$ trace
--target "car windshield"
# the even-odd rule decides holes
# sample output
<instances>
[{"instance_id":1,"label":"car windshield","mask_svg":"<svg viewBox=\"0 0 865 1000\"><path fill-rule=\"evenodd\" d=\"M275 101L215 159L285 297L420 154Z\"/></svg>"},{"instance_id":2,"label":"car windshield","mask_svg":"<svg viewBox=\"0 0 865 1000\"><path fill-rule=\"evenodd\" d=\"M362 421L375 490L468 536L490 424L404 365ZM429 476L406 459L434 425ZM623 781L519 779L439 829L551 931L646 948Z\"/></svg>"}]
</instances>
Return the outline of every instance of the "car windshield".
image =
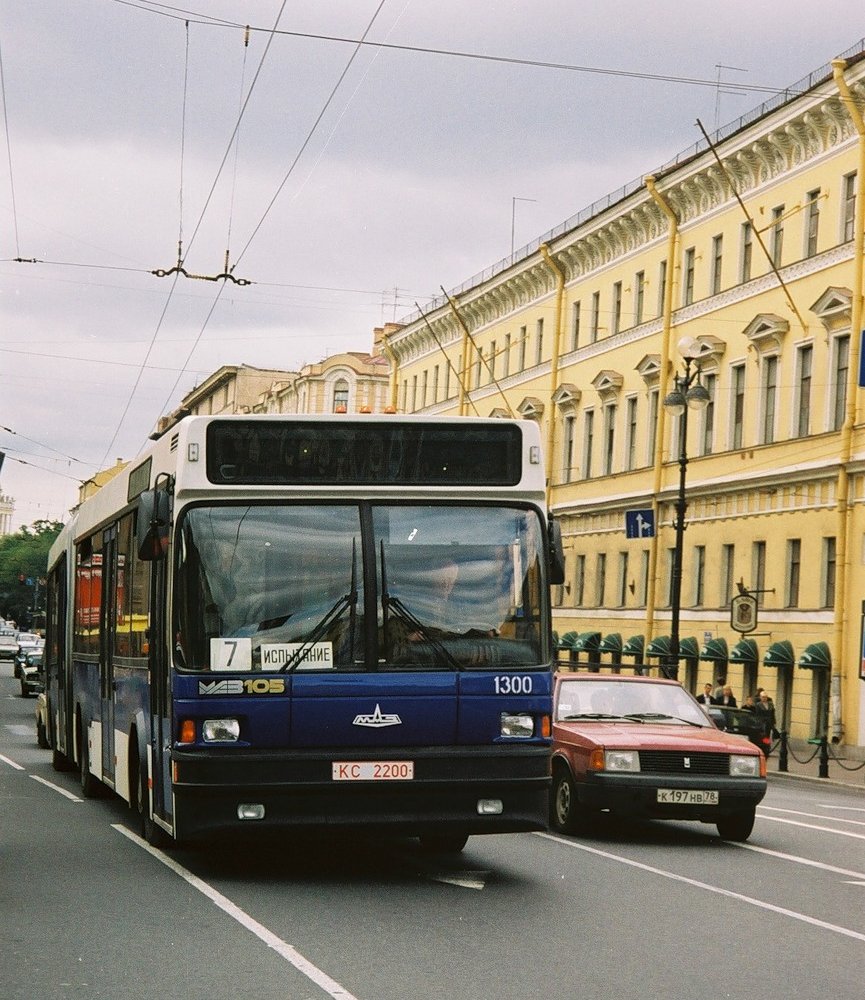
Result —
<instances>
[{"instance_id":1,"label":"car windshield","mask_svg":"<svg viewBox=\"0 0 865 1000\"><path fill-rule=\"evenodd\" d=\"M565 680L560 684L556 709L556 721L601 721L624 718L644 722L676 724L681 723L704 727L710 726L710 721L700 707L684 689L676 685L647 682L635 682L609 677L602 680Z\"/></svg>"}]
</instances>

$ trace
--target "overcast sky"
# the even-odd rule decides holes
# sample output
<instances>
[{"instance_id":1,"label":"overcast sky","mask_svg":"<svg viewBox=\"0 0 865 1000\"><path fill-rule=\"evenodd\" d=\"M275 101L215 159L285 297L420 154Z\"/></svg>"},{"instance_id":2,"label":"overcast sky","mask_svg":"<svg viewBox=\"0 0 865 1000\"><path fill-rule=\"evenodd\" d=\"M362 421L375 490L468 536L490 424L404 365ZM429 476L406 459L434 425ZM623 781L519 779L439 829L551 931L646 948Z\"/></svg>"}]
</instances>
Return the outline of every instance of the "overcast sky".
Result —
<instances>
[{"instance_id":1,"label":"overcast sky","mask_svg":"<svg viewBox=\"0 0 865 1000\"><path fill-rule=\"evenodd\" d=\"M223 363L292 369L343 350L370 350L373 330L509 255L512 235L518 249L606 194L661 165L699 139L698 117L709 130L737 118L855 44L865 33L861 0L835 0L827 12L804 0L602 0L306 0L176 0L175 6L139 0L5 0L0 9L3 98L0 193L0 449L6 452L0 490L15 499L14 528L45 518L64 519L80 481L119 458L134 458L163 413ZM184 269L203 276L223 273L227 251L233 275L251 285L154 276L175 266L182 237ZM452 52L500 58L468 59Z\"/></svg>"}]
</instances>

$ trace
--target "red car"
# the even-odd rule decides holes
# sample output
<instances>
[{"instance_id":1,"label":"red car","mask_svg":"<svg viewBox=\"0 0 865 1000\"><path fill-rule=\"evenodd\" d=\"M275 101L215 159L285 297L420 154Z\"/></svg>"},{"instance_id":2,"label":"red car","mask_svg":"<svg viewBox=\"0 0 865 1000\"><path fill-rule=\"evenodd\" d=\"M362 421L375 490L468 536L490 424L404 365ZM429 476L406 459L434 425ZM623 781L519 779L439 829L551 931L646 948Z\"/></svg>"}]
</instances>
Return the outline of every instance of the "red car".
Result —
<instances>
[{"instance_id":1,"label":"red car","mask_svg":"<svg viewBox=\"0 0 865 1000\"><path fill-rule=\"evenodd\" d=\"M554 704L551 815L551 827L563 833L586 832L602 811L633 817L698 821L716 824L721 839L746 841L753 828L756 806L766 793L766 758L757 748L740 737L719 730L696 701L678 682L654 677L612 674L563 672L556 674Z\"/></svg>"}]
</instances>

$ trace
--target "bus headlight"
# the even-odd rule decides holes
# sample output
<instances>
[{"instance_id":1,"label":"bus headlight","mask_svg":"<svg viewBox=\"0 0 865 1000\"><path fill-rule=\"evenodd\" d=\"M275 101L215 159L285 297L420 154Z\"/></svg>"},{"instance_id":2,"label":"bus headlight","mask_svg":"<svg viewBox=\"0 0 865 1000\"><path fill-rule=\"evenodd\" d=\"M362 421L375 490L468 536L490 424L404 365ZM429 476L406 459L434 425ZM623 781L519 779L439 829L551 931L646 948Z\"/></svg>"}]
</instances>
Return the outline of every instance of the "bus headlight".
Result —
<instances>
[{"instance_id":1,"label":"bus headlight","mask_svg":"<svg viewBox=\"0 0 865 1000\"><path fill-rule=\"evenodd\" d=\"M534 736L534 720L531 714L523 714L501 713L501 735L505 737L520 737L525 738Z\"/></svg>"},{"instance_id":2,"label":"bus headlight","mask_svg":"<svg viewBox=\"0 0 865 1000\"><path fill-rule=\"evenodd\" d=\"M756 755L737 755L733 754L730 758L729 769L730 776L760 777L760 758Z\"/></svg>"},{"instance_id":3,"label":"bus headlight","mask_svg":"<svg viewBox=\"0 0 865 1000\"><path fill-rule=\"evenodd\" d=\"M204 721L202 725L202 737L205 742L234 742L239 739L240 731L240 722L236 719L209 719Z\"/></svg>"}]
</instances>

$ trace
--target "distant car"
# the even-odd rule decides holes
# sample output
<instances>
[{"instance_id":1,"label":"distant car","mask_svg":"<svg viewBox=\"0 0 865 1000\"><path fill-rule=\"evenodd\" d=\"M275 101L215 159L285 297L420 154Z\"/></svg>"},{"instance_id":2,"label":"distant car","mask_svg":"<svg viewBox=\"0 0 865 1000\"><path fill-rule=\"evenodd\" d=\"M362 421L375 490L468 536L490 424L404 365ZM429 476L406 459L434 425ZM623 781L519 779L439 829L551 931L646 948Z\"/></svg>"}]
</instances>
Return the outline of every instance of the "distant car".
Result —
<instances>
[{"instance_id":1,"label":"distant car","mask_svg":"<svg viewBox=\"0 0 865 1000\"><path fill-rule=\"evenodd\" d=\"M556 674L554 698L551 827L565 833L587 832L602 812L629 817L698 821L715 824L721 839L745 841L753 829L756 807L766 793L766 756L741 737L719 730L692 696L676 681L643 676L563 672Z\"/></svg>"},{"instance_id":2,"label":"distant car","mask_svg":"<svg viewBox=\"0 0 865 1000\"><path fill-rule=\"evenodd\" d=\"M38 652L42 650L44 646L44 640L38 635L34 633L20 632L17 638L17 651L14 659L15 665L13 673L16 678L20 678L21 674L21 667L27 655L34 652Z\"/></svg>"},{"instance_id":3,"label":"distant car","mask_svg":"<svg viewBox=\"0 0 865 1000\"><path fill-rule=\"evenodd\" d=\"M770 733L763 719L755 713L746 709L717 705L708 706L708 714L717 727L725 732L737 734L746 739L762 750L765 755L769 754L772 742Z\"/></svg>"},{"instance_id":4,"label":"distant car","mask_svg":"<svg viewBox=\"0 0 865 1000\"><path fill-rule=\"evenodd\" d=\"M20 681L22 697L27 697L31 695L35 695L44 690L43 658L42 652L27 654L20 667Z\"/></svg>"},{"instance_id":5,"label":"distant car","mask_svg":"<svg viewBox=\"0 0 865 1000\"><path fill-rule=\"evenodd\" d=\"M18 644L17 633L11 629L2 629L0 632L0 659L14 659L18 651Z\"/></svg>"}]
</instances>

